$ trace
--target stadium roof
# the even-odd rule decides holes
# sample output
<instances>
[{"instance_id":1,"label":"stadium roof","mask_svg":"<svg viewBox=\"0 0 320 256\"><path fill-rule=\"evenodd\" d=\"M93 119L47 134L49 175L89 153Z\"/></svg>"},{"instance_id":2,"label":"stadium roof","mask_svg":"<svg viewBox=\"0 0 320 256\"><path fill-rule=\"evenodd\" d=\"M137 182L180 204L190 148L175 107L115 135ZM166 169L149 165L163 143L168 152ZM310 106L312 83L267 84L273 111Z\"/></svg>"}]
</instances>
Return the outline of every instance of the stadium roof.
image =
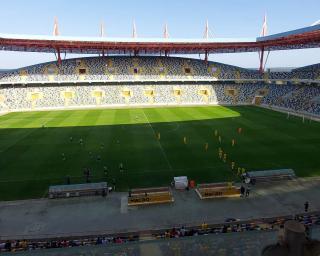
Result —
<instances>
[{"instance_id":1,"label":"stadium roof","mask_svg":"<svg viewBox=\"0 0 320 256\"><path fill-rule=\"evenodd\" d=\"M44 52L59 52L87 54L99 54L103 53L114 54L166 54L192 54L215 53L252 52L261 50L262 48L267 51L296 49L320 47L320 24L303 28L272 35L263 37L253 38L238 38L190 39L154 38L116 38L94 37L77 37L55 36L20 35L4 34L0 34L0 50L9 51Z\"/></svg>"}]
</instances>

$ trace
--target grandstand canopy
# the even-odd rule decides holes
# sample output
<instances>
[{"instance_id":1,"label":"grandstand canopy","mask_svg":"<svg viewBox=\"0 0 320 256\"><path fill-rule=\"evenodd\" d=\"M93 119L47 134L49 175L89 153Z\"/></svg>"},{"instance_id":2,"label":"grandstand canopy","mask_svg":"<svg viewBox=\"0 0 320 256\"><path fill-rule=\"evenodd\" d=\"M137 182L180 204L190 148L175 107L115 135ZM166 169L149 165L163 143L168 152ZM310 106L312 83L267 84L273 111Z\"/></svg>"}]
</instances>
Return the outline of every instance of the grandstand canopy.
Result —
<instances>
[{"instance_id":1,"label":"grandstand canopy","mask_svg":"<svg viewBox=\"0 0 320 256\"><path fill-rule=\"evenodd\" d=\"M320 47L320 24L312 26L258 38L230 38L198 39L146 38L116 38L94 37L76 37L54 36L20 35L4 34L0 34L0 50L9 51L44 52L60 52L86 54L160 54L192 54L215 53L249 52L260 51L262 48L268 51L277 50L284 50Z\"/></svg>"}]
</instances>

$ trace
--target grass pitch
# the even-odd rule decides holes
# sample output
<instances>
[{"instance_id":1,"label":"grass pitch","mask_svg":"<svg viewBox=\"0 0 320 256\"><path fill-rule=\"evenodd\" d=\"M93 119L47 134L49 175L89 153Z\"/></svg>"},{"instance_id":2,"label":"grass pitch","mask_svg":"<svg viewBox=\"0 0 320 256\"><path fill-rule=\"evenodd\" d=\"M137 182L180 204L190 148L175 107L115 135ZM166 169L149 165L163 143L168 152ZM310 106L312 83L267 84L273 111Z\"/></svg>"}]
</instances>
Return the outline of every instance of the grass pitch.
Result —
<instances>
[{"instance_id":1,"label":"grass pitch","mask_svg":"<svg viewBox=\"0 0 320 256\"><path fill-rule=\"evenodd\" d=\"M237 179L236 172L231 170L231 161L235 161L235 170L239 166L248 170L259 170L289 168L293 168L298 176L311 176L320 174L320 123L307 120L303 123L301 118L291 116L288 121L285 114L251 106L217 107L149 108L79 110L12 113L0 117L0 200L8 200L40 197L45 196L49 185L64 184L67 176L71 176L71 183L84 183L83 168L90 168L93 176L92 181L111 181L115 179L117 190L126 190L131 187L140 187L168 185L174 176L184 175L199 182L231 181ZM228 154L226 163L219 159L218 152L219 146ZM222 139L221 145L213 131L217 130ZM124 171L119 171L119 164L123 163ZM232 138L236 140L236 146L231 145ZM242 134L237 133L238 127L242 127ZM106 176L104 170L105 166L108 170ZM82 138L84 144L79 143ZM207 151L204 147L208 143ZM186 145L183 141L186 136Z\"/></svg>"}]
</instances>

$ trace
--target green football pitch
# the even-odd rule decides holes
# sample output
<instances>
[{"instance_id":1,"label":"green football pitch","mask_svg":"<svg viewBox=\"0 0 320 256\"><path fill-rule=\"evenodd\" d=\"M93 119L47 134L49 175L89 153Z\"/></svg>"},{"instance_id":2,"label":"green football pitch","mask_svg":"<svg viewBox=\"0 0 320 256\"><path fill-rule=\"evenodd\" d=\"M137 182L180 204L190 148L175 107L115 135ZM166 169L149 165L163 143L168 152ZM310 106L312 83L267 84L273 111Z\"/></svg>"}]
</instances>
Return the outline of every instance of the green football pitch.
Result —
<instances>
[{"instance_id":1,"label":"green football pitch","mask_svg":"<svg viewBox=\"0 0 320 256\"><path fill-rule=\"evenodd\" d=\"M41 197L46 196L49 185L66 184L66 177L70 175L71 183L84 183L83 168L90 168L92 176L91 181L115 181L117 190L125 191L129 188L169 185L174 176L187 176L197 182L237 181L236 169L240 167L249 170L259 170L293 168L298 176L314 176L320 174L320 123L307 120L303 123L301 118L291 116L288 120L286 114L251 106L235 106L231 107L214 106L210 107L186 107L77 110L13 113L0 116L0 200L9 200ZM218 153L219 146L227 155L226 163L220 159ZM235 171L231 170L231 161L235 161ZM242 133L238 135L237 128L242 127ZM215 133L215 129L221 137L221 143ZM232 147L231 140L236 140L236 145ZM119 170L119 164L123 165L123 171Z\"/></svg>"}]
</instances>

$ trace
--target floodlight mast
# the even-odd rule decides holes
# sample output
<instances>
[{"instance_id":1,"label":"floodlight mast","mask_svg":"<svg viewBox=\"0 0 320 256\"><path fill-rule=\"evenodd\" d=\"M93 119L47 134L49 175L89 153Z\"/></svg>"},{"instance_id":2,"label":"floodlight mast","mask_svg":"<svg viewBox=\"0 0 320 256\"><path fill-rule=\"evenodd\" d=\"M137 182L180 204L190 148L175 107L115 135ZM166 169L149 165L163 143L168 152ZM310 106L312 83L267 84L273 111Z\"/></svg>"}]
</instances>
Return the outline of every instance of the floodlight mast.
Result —
<instances>
[{"instance_id":1,"label":"floodlight mast","mask_svg":"<svg viewBox=\"0 0 320 256\"><path fill-rule=\"evenodd\" d=\"M206 22L204 34L204 38L208 40L209 38L209 25L208 20L207 18ZM207 64L208 60L208 52L209 51L205 50L205 61Z\"/></svg>"},{"instance_id":2,"label":"floodlight mast","mask_svg":"<svg viewBox=\"0 0 320 256\"><path fill-rule=\"evenodd\" d=\"M260 73L263 73L264 71L264 46L262 46L260 51L259 54L260 60L260 64L259 69ZM265 13L264 20L260 36L263 37L267 35L267 16Z\"/></svg>"},{"instance_id":3,"label":"floodlight mast","mask_svg":"<svg viewBox=\"0 0 320 256\"><path fill-rule=\"evenodd\" d=\"M170 38L169 37L169 32L167 23L166 22L164 26L164 30L163 37L166 39Z\"/></svg>"},{"instance_id":4,"label":"floodlight mast","mask_svg":"<svg viewBox=\"0 0 320 256\"><path fill-rule=\"evenodd\" d=\"M136 22L135 24L135 19L133 19L132 30L132 38L135 39L138 37L137 33ZM134 50L134 56L137 56L139 54L139 50L135 49Z\"/></svg>"},{"instance_id":5,"label":"floodlight mast","mask_svg":"<svg viewBox=\"0 0 320 256\"><path fill-rule=\"evenodd\" d=\"M59 36L60 33L59 32L58 20L56 16L54 20L53 36ZM62 63L60 51L60 48L58 47L56 47L56 51L58 64L59 65Z\"/></svg>"},{"instance_id":6,"label":"floodlight mast","mask_svg":"<svg viewBox=\"0 0 320 256\"><path fill-rule=\"evenodd\" d=\"M100 36L101 38L105 36L105 25L103 21L101 21L100 26ZM105 55L104 48L102 48L102 55L104 58Z\"/></svg>"},{"instance_id":7,"label":"floodlight mast","mask_svg":"<svg viewBox=\"0 0 320 256\"><path fill-rule=\"evenodd\" d=\"M164 28L163 36L166 40L167 39L169 38L169 32L167 23L165 23ZM168 51L166 50L165 50L165 57L169 56L168 55ZM160 53L161 55L161 50Z\"/></svg>"}]
</instances>

